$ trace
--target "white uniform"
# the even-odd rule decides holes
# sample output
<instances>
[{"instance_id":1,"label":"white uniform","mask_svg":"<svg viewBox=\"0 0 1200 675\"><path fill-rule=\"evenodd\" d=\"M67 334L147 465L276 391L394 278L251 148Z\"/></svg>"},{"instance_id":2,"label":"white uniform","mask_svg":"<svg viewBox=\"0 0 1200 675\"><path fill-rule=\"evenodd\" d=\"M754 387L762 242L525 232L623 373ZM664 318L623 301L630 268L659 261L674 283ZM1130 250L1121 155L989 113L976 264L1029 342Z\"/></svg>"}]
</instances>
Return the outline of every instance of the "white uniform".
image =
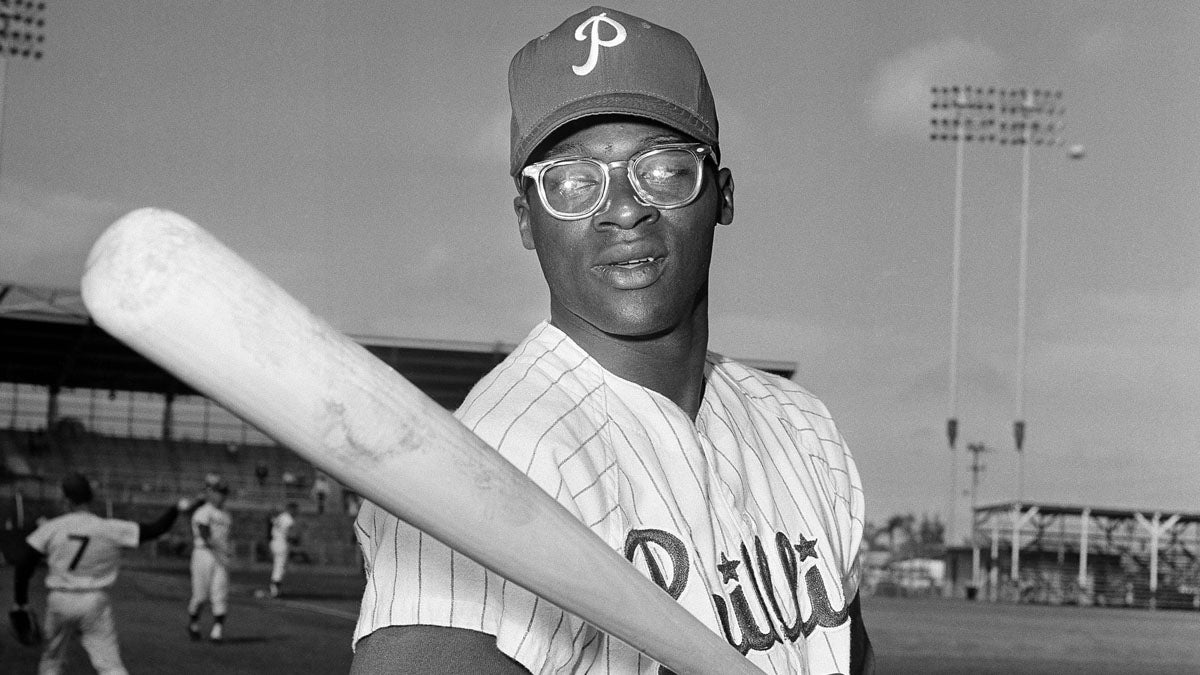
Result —
<instances>
[{"instance_id":1,"label":"white uniform","mask_svg":"<svg viewBox=\"0 0 1200 675\"><path fill-rule=\"evenodd\" d=\"M191 524L194 539L191 561L192 594L188 608L189 614L195 615L204 602L211 601L213 615L218 616L226 614L229 583L228 567L231 555L229 539L232 519L228 512L206 502L196 510L192 517ZM200 533L200 525L207 525L209 533L207 543Z\"/></svg>"},{"instance_id":2,"label":"white uniform","mask_svg":"<svg viewBox=\"0 0 1200 675\"><path fill-rule=\"evenodd\" d=\"M271 522L271 537L269 546L273 557L273 565L271 575L271 582L277 584L283 581L290 550L289 538L296 521L291 513L285 510L275 516Z\"/></svg>"},{"instance_id":3,"label":"white uniform","mask_svg":"<svg viewBox=\"0 0 1200 675\"><path fill-rule=\"evenodd\" d=\"M823 404L797 385L710 353L705 370L706 391L695 422L664 396L607 372L557 328L543 323L472 390L457 416L676 599L767 673L849 673L850 629L848 606L857 593L864 506L857 468ZM465 628L497 635L498 647L534 673L658 673L658 666L638 652L483 568L367 502L355 522L368 576L354 640L385 626L417 623Z\"/></svg>"},{"instance_id":4,"label":"white uniform","mask_svg":"<svg viewBox=\"0 0 1200 675\"><path fill-rule=\"evenodd\" d=\"M76 511L48 520L26 538L28 545L46 556L48 571L45 584L49 590L43 627L47 641L39 666L39 673L61 673L70 635L77 632L94 668L101 674L126 673L119 654L118 637L112 607L106 590L116 581L119 570L121 548L135 548L139 542L139 524L130 521L102 518L88 511Z\"/></svg>"}]
</instances>

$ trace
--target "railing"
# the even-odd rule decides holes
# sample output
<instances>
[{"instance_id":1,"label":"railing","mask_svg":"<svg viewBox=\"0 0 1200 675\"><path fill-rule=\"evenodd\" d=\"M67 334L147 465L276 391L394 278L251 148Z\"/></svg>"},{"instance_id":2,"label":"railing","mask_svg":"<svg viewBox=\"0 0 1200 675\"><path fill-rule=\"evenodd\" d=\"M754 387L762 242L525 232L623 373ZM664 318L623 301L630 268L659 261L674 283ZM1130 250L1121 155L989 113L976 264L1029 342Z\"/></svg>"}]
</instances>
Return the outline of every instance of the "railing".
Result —
<instances>
[{"instance_id":1,"label":"railing","mask_svg":"<svg viewBox=\"0 0 1200 675\"><path fill-rule=\"evenodd\" d=\"M310 509L302 512L298 519L302 529L301 544L292 551L295 563L361 570L360 552L353 538L352 517L336 510L319 516ZM57 482L23 479L0 485L0 529L23 533L31 531L41 519L53 517L60 512ZM256 504L248 505L231 502L226 504L234 518L230 536L234 567L271 563L271 558L266 543L267 534L266 523L271 512ZM97 488L98 497L92 508L98 515L144 522L152 521L174 500L150 497L136 493L118 494ZM185 560L190 554L192 537L188 523L181 517L170 531L155 541L127 553L128 557L145 562L164 562Z\"/></svg>"},{"instance_id":2,"label":"railing","mask_svg":"<svg viewBox=\"0 0 1200 675\"><path fill-rule=\"evenodd\" d=\"M61 389L56 398L54 420L50 419L51 397L48 387L7 382L0 389L0 424L7 422L8 428L32 431L51 427L65 420L93 433L131 438L163 438L164 421L167 399L162 395L128 391L107 391L91 389ZM204 442L228 442L242 444L268 444L272 442L266 436L217 404L202 396L178 396L171 400L170 435L172 439L188 439Z\"/></svg>"}]
</instances>

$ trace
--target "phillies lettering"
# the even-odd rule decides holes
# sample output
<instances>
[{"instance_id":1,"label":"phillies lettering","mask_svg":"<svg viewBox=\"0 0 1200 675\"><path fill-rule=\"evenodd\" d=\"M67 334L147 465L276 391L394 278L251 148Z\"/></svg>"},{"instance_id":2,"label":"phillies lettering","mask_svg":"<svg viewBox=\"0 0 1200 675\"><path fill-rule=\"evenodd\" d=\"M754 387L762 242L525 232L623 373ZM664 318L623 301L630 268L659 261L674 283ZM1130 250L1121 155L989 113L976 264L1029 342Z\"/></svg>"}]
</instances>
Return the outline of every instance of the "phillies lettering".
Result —
<instances>
[{"instance_id":1,"label":"phillies lettering","mask_svg":"<svg viewBox=\"0 0 1200 675\"><path fill-rule=\"evenodd\" d=\"M744 542L739 550L749 584L753 590L762 615L768 617L766 626L760 628L740 582L729 594L729 605L721 595L714 594L713 599L726 640L744 655L752 650L766 651L776 643L794 642L802 635L807 637L818 627L837 627L849 621L845 603L842 609L834 610L830 603L821 573L817 566L811 566L804 575L805 588L812 610L807 621L801 618L799 580L801 563L809 557L817 558L816 541L800 537L801 544L793 544L784 533L776 533L776 550L788 589L786 598L791 604L781 605L772 582L772 574L767 555L760 538L756 536L754 540L755 554L753 560ZM742 639L736 640L731 631L730 604ZM723 573L724 581L742 581L734 569L730 574ZM788 609L795 618L790 625L787 620Z\"/></svg>"},{"instance_id":2,"label":"phillies lettering","mask_svg":"<svg viewBox=\"0 0 1200 675\"><path fill-rule=\"evenodd\" d=\"M785 533L775 534L774 561L759 536L753 539L753 553L743 541L735 559L722 552L717 568L723 584L735 584L724 596L714 593L712 598L723 633L729 643L743 654L753 651L767 651L777 643L791 642L810 635L819 627L838 627L849 621L846 606L835 610L831 604L820 569L812 564L803 574L803 591L800 582L804 560L818 558L817 541L800 536L799 543L793 543ZM643 564L651 580L677 600L682 594L690 576L690 564L685 545L679 538L669 532L653 529L634 530L628 533L624 549L625 557L634 565ZM812 610L806 620L801 616L801 594L807 595ZM782 588L777 587L771 562L782 574ZM766 618L763 625L759 624L759 616Z\"/></svg>"},{"instance_id":3,"label":"phillies lettering","mask_svg":"<svg viewBox=\"0 0 1200 675\"><path fill-rule=\"evenodd\" d=\"M635 564L639 555L645 562L647 572L653 582L677 600L686 586L690 571L690 565L686 549L682 541L668 532L656 529L630 530L627 536L624 551L626 559ZM664 573L654 553L656 548L662 551L670 562L669 575Z\"/></svg>"},{"instance_id":4,"label":"phillies lettering","mask_svg":"<svg viewBox=\"0 0 1200 675\"><path fill-rule=\"evenodd\" d=\"M590 28L590 46L588 58L582 66L572 66L573 71L576 75L583 76L589 74L595 67L598 61L600 47L614 47L623 43L626 38L626 29L618 22L610 18L603 12L586 20L578 26L575 32L575 40L582 41L589 39L588 29ZM607 23L616 31L614 37L606 40L600 38L599 27L601 22Z\"/></svg>"}]
</instances>

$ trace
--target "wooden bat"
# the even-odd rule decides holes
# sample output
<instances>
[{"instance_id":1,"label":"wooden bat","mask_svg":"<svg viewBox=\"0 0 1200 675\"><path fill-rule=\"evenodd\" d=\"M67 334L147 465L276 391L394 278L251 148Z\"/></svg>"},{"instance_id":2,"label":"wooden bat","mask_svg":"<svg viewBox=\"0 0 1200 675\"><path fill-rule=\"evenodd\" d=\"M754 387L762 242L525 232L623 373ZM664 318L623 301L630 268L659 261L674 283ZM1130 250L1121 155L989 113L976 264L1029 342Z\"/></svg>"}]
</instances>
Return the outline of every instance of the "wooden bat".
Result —
<instances>
[{"instance_id":1,"label":"wooden bat","mask_svg":"<svg viewBox=\"0 0 1200 675\"><path fill-rule=\"evenodd\" d=\"M385 363L323 321L252 266L188 219L165 210L141 209L127 214L102 233L90 252L82 282L83 301L97 324L138 352L218 402L361 495L488 568L627 643L677 673L760 673L756 667L642 574L513 465Z\"/></svg>"}]
</instances>

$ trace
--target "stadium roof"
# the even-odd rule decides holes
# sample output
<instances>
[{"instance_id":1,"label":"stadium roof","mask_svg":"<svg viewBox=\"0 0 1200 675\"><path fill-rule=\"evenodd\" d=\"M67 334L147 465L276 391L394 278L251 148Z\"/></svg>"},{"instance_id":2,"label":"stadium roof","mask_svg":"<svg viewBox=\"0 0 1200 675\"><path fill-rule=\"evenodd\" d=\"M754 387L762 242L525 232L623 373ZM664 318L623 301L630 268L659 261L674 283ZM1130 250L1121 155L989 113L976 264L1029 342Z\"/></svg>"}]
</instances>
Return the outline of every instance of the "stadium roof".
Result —
<instances>
[{"instance_id":1,"label":"stadium roof","mask_svg":"<svg viewBox=\"0 0 1200 675\"><path fill-rule=\"evenodd\" d=\"M1098 517L1114 519L1133 519L1137 513L1150 518L1156 513L1165 516L1179 515L1178 523L1200 523L1200 513L1189 513L1166 509L1130 509L1099 507L1093 507L1035 502L1006 502L976 507L975 513L1008 513L1017 508L1023 511L1035 506L1041 515L1062 515L1081 516L1086 508L1091 517Z\"/></svg>"},{"instance_id":2,"label":"stadium roof","mask_svg":"<svg viewBox=\"0 0 1200 675\"><path fill-rule=\"evenodd\" d=\"M197 394L193 389L121 343L91 321L78 291L39 288L0 282L0 341L5 356L0 363L0 381L42 386L189 395ZM513 344L420 340L350 336L440 404L449 409L456 408L476 382L511 351ZM790 378L796 365L784 362L743 360L747 364Z\"/></svg>"},{"instance_id":3,"label":"stadium roof","mask_svg":"<svg viewBox=\"0 0 1200 675\"><path fill-rule=\"evenodd\" d=\"M54 387L195 395L196 391L108 334L91 320L77 292L35 288L13 284L0 284L0 340L5 356L0 363L0 381ZM354 338L444 407L457 408L473 384L509 353L513 345Z\"/></svg>"}]
</instances>

